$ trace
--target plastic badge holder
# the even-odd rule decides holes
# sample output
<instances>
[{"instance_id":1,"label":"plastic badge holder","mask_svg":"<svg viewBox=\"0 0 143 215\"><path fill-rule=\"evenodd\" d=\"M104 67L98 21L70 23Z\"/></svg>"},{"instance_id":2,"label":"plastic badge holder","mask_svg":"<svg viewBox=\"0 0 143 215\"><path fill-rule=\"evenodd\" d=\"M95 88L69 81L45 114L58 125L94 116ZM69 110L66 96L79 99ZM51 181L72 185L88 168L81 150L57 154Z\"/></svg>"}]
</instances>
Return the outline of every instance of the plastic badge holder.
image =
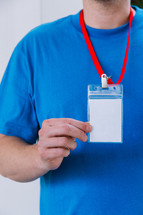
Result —
<instances>
[{"instance_id":1,"label":"plastic badge holder","mask_svg":"<svg viewBox=\"0 0 143 215\"><path fill-rule=\"evenodd\" d=\"M122 143L123 141L123 86L121 85L109 85L108 89L103 89L102 87L94 85L89 85L88 88L88 120L92 126L93 129L91 133L89 133L89 142L118 143Z\"/></svg>"}]
</instances>

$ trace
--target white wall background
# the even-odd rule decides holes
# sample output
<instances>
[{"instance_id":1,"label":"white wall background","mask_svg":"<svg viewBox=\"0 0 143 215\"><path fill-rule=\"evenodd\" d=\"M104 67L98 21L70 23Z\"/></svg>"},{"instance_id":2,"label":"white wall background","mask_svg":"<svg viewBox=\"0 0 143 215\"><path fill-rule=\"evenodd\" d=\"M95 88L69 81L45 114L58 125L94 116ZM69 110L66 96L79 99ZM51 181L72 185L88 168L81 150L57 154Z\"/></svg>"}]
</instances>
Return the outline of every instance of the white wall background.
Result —
<instances>
[{"instance_id":1,"label":"white wall background","mask_svg":"<svg viewBox=\"0 0 143 215\"><path fill-rule=\"evenodd\" d=\"M0 82L4 72L11 54L14 48L18 42L29 30L38 25L45 22L49 22L68 15L78 12L82 7L82 0L48 0L0 0ZM27 183L20 183L14 182L1 176L0 177L0 215L39 215L39 179L33 182Z\"/></svg>"},{"instance_id":2,"label":"white wall background","mask_svg":"<svg viewBox=\"0 0 143 215\"><path fill-rule=\"evenodd\" d=\"M82 0L51 0L41 0L41 8L42 12L41 15L41 20L42 22L46 22L53 21L59 18L61 18L70 14L74 14L78 12L83 6L82 5Z\"/></svg>"}]
</instances>

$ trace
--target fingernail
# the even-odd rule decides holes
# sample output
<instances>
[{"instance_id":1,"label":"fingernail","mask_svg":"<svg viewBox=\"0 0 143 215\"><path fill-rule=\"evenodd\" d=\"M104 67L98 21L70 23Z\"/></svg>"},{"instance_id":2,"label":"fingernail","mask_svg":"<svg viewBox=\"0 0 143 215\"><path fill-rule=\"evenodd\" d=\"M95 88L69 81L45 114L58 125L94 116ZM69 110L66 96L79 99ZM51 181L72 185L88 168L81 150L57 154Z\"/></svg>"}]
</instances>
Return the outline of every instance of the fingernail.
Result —
<instances>
[{"instance_id":1,"label":"fingernail","mask_svg":"<svg viewBox=\"0 0 143 215\"><path fill-rule=\"evenodd\" d=\"M88 132L91 132L92 131L92 127L89 123L89 126L88 124L86 128Z\"/></svg>"},{"instance_id":2,"label":"fingernail","mask_svg":"<svg viewBox=\"0 0 143 215\"><path fill-rule=\"evenodd\" d=\"M90 122L84 122L89 125L90 125Z\"/></svg>"}]
</instances>

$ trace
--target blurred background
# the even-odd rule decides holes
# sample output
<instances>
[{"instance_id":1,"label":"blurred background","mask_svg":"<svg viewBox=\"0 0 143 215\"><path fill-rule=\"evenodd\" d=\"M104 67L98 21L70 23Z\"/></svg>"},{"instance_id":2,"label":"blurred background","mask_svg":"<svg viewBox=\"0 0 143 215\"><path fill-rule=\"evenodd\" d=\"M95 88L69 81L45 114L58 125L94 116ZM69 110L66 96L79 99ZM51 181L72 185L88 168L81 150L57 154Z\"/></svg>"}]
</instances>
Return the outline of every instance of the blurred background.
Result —
<instances>
[{"instance_id":1,"label":"blurred background","mask_svg":"<svg viewBox=\"0 0 143 215\"><path fill-rule=\"evenodd\" d=\"M28 33L31 29L43 23L53 21L57 19L68 15L77 13L82 7L82 0L51 0L53 1L47 0L0 0L0 80L1 80L9 59L14 48L24 35ZM0 175L0 215L39 215L39 201L40 193L39 184L40 186L39 179L33 182L27 183L17 183L10 180L4 178ZM143 0L132 0L132 4L137 6L143 7Z\"/></svg>"},{"instance_id":2,"label":"blurred background","mask_svg":"<svg viewBox=\"0 0 143 215\"><path fill-rule=\"evenodd\" d=\"M143 8L143 0L133 0L131 1L132 5L136 5L142 8Z\"/></svg>"}]
</instances>

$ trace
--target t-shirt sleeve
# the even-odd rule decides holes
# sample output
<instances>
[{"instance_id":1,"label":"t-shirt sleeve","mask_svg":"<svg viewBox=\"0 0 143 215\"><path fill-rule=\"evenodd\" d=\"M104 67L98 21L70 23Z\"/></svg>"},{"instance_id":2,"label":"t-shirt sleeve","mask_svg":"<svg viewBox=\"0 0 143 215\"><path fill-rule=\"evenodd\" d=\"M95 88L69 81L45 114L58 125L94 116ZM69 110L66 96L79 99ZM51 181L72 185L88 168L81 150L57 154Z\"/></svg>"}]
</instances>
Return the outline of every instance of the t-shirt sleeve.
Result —
<instances>
[{"instance_id":1,"label":"t-shirt sleeve","mask_svg":"<svg viewBox=\"0 0 143 215\"><path fill-rule=\"evenodd\" d=\"M2 79L0 86L0 133L10 136L14 136L18 137L22 139L30 144L34 144L38 137L38 121L36 116L36 112L33 101L32 96L30 93L30 89L32 88L30 81L30 77L32 76L28 67L27 61L27 57L19 44L13 52L5 72Z\"/></svg>"}]
</instances>

